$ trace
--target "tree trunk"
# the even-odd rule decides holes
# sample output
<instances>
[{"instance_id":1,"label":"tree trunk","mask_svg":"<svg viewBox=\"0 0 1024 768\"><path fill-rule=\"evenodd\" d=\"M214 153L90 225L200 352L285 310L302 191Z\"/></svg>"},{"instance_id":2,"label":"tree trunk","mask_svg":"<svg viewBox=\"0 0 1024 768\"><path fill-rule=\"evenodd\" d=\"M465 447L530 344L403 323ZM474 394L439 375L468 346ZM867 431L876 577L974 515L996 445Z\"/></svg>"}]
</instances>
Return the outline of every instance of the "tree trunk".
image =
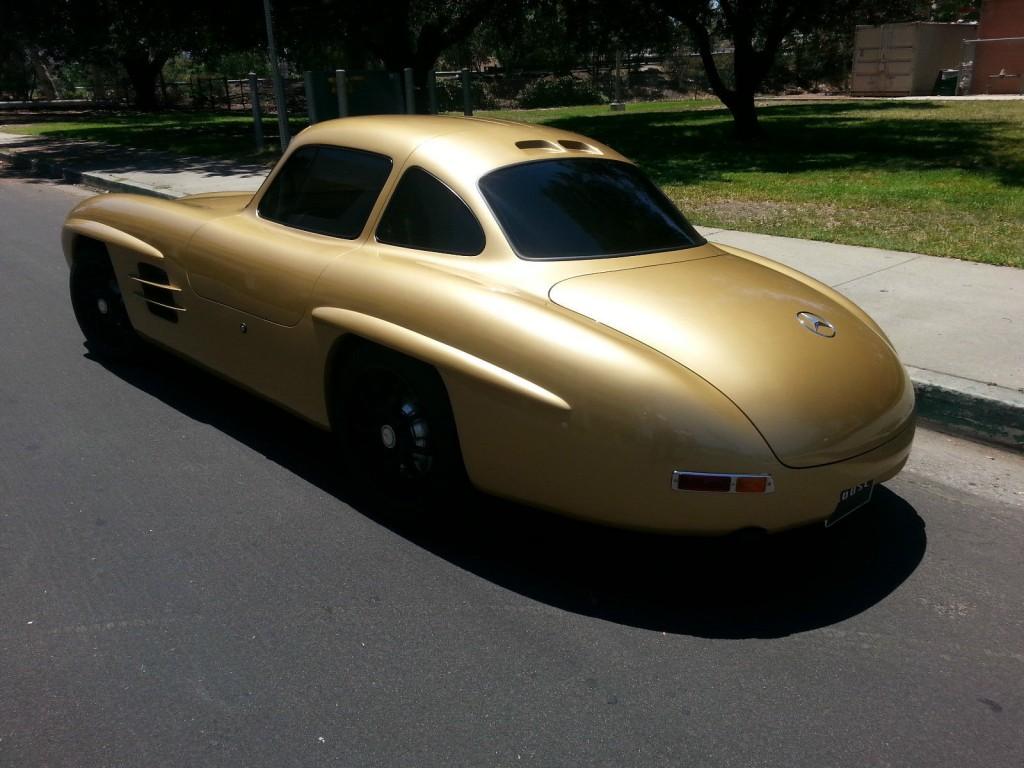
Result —
<instances>
[{"instance_id":1,"label":"tree trunk","mask_svg":"<svg viewBox=\"0 0 1024 768\"><path fill-rule=\"evenodd\" d=\"M764 74L773 59L778 42L773 40L774 49L767 53L760 53L754 50L748 19L736 17L725 2L719 6L735 26L732 30L732 40L734 48L733 88L727 85L714 59L714 47L711 33L702 19L690 12L686 6L675 4L679 0L669 0L664 6L670 15L682 21L687 27L700 56L712 91L728 109L733 118L736 137L742 141L753 141L760 137L761 131L754 103L754 96Z\"/></svg>"},{"instance_id":2,"label":"tree trunk","mask_svg":"<svg viewBox=\"0 0 1024 768\"><path fill-rule=\"evenodd\" d=\"M761 130L755 105L754 92L750 91L743 93L733 92L732 96L726 105L732 115L737 138L745 142L753 141L761 137Z\"/></svg>"},{"instance_id":3,"label":"tree trunk","mask_svg":"<svg viewBox=\"0 0 1024 768\"><path fill-rule=\"evenodd\" d=\"M134 93L134 104L140 111L155 111L158 107L157 90L158 78L163 67L169 57L166 54L137 49L125 53L121 58L121 63L127 74Z\"/></svg>"},{"instance_id":4,"label":"tree trunk","mask_svg":"<svg viewBox=\"0 0 1024 768\"><path fill-rule=\"evenodd\" d=\"M37 87L40 91L43 99L50 100L57 98L58 94L55 80L50 70L51 62L47 62L41 53L37 50L30 49L27 54L35 73Z\"/></svg>"}]
</instances>

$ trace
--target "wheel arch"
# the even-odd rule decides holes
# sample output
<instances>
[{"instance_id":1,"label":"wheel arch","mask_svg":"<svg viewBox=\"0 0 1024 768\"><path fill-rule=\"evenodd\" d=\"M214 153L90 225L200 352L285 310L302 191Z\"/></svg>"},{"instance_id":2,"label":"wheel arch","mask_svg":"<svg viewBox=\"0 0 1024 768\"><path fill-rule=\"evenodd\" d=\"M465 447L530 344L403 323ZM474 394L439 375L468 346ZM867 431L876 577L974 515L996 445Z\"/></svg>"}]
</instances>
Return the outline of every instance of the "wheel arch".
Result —
<instances>
[{"instance_id":1,"label":"wheel arch","mask_svg":"<svg viewBox=\"0 0 1024 768\"><path fill-rule=\"evenodd\" d=\"M571 406L556 394L515 373L455 347L408 328L374 316L334 307L319 307L312 312L314 323L331 330L334 336L325 359L324 370L324 389L328 415L332 412L338 379L354 349L363 344L371 344L419 362L435 371L444 384L446 374L459 374L485 385L511 392L556 410L569 411Z\"/></svg>"},{"instance_id":2,"label":"wheel arch","mask_svg":"<svg viewBox=\"0 0 1024 768\"><path fill-rule=\"evenodd\" d=\"M336 427L336 412L341 395L341 383L354 353L358 346L375 343L352 332L342 332L336 337L328 350L324 363L323 378L323 390L328 422L333 431Z\"/></svg>"},{"instance_id":3,"label":"wheel arch","mask_svg":"<svg viewBox=\"0 0 1024 768\"><path fill-rule=\"evenodd\" d=\"M107 242L87 235L71 232L66 250L66 255L69 266L73 267L78 260L85 258L111 258Z\"/></svg>"},{"instance_id":4,"label":"wheel arch","mask_svg":"<svg viewBox=\"0 0 1024 768\"><path fill-rule=\"evenodd\" d=\"M62 232L62 244L67 264L71 266L80 253L84 244L96 243L104 246L108 251L111 246L124 248L146 258L154 260L158 263L164 260L164 254L152 245L111 225L88 219L71 216L65 223Z\"/></svg>"}]
</instances>

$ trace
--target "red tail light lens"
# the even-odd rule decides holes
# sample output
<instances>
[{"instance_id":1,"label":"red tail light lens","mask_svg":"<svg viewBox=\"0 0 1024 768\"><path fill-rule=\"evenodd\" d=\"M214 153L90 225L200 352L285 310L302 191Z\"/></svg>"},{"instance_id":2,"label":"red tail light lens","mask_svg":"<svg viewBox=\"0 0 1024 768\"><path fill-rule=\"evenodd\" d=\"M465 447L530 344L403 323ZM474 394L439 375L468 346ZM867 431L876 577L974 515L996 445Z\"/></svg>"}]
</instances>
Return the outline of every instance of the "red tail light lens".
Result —
<instances>
[{"instance_id":1,"label":"red tail light lens","mask_svg":"<svg viewBox=\"0 0 1024 768\"><path fill-rule=\"evenodd\" d=\"M677 490L712 492L730 492L732 477L725 475L710 475L691 473L680 473L677 477L677 481L675 486Z\"/></svg>"},{"instance_id":2,"label":"red tail light lens","mask_svg":"<svg viewBox=\"0 0 1024 768\"><path fill-rule=\"evenodd\" d=\"M774 492L774 483L771 475L745 475L677 471L673 473L672 486L675 490L703 492L767 494Z\"/></svg>"}]
</instances>

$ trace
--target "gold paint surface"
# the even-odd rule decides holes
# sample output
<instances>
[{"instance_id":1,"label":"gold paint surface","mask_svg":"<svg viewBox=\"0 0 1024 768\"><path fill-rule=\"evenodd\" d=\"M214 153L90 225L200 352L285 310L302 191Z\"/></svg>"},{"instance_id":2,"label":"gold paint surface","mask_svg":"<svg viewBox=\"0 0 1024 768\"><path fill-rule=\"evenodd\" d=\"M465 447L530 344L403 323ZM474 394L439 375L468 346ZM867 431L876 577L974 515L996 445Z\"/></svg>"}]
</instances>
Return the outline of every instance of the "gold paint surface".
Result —
<instances>
[{"instance_id":1,"label":"gold paint surface","mask_svg":"<svg viewBox=\"0 0 1024 768\"><path fill-rule=\"evenodd\" d=\"M127 195L98 196L78 205L65 224L62 241L70 263L82 236L105 242L123 293L130 294L140 261L165 269L181 309L175 324L153 314L142 300L127 303L137 333L329 429L328 367L335 344L353 334L436 366L447 388L469 477L481 490L604 524L641 529L712 534L748 527L778 530L828 518L844 488L894 475L907 459L913 435L913 391L883 332L856 305L805 276L754 254L705 244L685 250L605 259L543 262L517 259L478 189L480 176L507 164L554 157L625 158L586 137L544 127L469 118L384 116L331 121L315 125L297 136L285 157L306 144L335 145L384 154L394 161L391 173L360 235L351 241L304 232L259 218L257 205L277 169L257 193L217 193L170 201ZM372 234L402 171L413 165L429 170L459 195L477 218L487 239L483 252L472 258L379 244ZM670 488L674 470L772 475L774 494L681 493ZM836 338L820 338L800 325L795 314L809 311L835 324Z\"/></svg>"}]
</instances>

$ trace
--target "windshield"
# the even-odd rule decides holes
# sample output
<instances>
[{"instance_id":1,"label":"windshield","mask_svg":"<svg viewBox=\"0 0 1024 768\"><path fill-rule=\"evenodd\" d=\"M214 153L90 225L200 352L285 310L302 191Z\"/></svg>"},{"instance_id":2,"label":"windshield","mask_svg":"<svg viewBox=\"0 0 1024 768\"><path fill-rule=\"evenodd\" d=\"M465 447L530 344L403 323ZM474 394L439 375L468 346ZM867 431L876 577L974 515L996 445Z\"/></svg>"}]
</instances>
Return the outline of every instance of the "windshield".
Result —
<instances>
[{"instance_id":1,"label":"windshield","mask_svg":"<svg viewBox=\"0 0 1024 768\"><path fill-rule=\"evenodd\" d=\"M621 161L589 158L543 160L505 167L489 173L480 180L480 188L514 249L521 257L529 259L571 259L611 257L689 248L705 242L668 198L635 166Z\"/></svg>"}]
</instances>

